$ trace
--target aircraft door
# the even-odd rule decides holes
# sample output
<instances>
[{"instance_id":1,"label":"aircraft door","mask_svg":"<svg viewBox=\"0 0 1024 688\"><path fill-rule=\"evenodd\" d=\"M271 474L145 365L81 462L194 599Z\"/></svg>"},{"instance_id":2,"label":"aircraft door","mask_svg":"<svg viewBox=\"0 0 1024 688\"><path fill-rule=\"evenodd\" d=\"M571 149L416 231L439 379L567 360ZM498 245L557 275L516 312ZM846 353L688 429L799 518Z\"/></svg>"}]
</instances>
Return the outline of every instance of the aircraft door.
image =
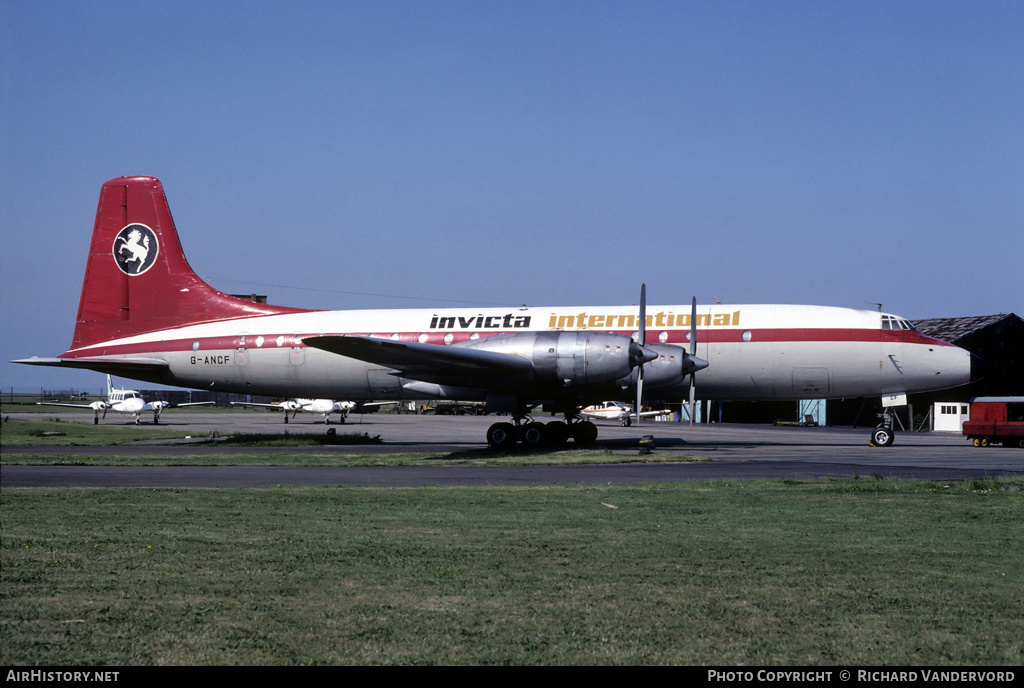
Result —
<instances>
[{"instance_id":1,"label":"aircraft door","mask_svg":"<svg viewBox=\"0 0 1024 688\"><path fill-rule=\"evenodd\" d=\"M830 389L828 369L819 367L797 367L792 370L792 379L793 393L808 398L825 398L829 393Z\"/></svg>"},{"instance_id":2,"label":"aircraft door","mask_svg":"<svg viewBox=\"0 0 1024 688\"><path fill-rule=\"evenodd\" d=\"M301 340L301 335L295 335L294 344L290 349L289 354L289 361L292 366L301 366L304 362L304 348L300 346Z\"/></svg>"}]
</instances>

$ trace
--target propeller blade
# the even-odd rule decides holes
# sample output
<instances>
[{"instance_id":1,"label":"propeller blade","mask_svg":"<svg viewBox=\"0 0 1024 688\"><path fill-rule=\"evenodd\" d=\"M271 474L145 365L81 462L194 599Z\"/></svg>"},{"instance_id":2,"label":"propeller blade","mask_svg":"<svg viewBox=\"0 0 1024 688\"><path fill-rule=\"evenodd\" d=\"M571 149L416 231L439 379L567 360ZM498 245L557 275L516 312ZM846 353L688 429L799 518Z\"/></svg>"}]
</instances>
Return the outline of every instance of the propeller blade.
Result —
<instances>
[{"instance_id":1,"label":"propeller blade","mask_svg":"<svg viewBox=\"0 0 1024 688\"><path fill-rule=\"evenodd\" d=\"M639 318L638 343L641 348L645 345L646 317L646 284L642 283L641 288ZM636 418L638 429L641 423L643 376L643 368L644 362L641 361L638 368L637 389L637 397L635 407Z\"/></svg>"},{"instance_id":2,"label":"propeller blade","mask_svg":"<svg viewBox=\"0 0 1024 688\"><path fill-rule=\"evenodd\" d=\"M695 385L693 381L693 372L690 373L689 396L689 412L690 426L692 429L694 422L695 398Z\"/></svg>"},{"instance_id":3,"label":"propeller blade","mask_svg":"<svg viewBox=\"0 0 1024 688\"><path fill-rule=\"evenodd\" d=\"M638 342L641 347L645 345L646 313L646 286L644 282L641 287L639 322Z\"/></svg>"},{"instance_id":4,"label":"propeller blade","mask_svg":"<svg viewBox=\"0 0 1024 688\"><path fill-rule=\"evenodd\" d=\"M643 380L642 374L638 376L637 387L637 399L635 409L637 418L635 419L638 427L641 423L642 400Z\"/></svg>"},{"instance_id":5,"label":"propeller blade","mask_svg":"<svg viewBox=\"0 0 1024 688\"><path fill-rule=\"evenodd\" d=\"M696 297L694 296L692 301L691 318L690 341L690 352L691 356L696 355L696 322L697 318L696 305Z\"/></svg>"}]
</instances>

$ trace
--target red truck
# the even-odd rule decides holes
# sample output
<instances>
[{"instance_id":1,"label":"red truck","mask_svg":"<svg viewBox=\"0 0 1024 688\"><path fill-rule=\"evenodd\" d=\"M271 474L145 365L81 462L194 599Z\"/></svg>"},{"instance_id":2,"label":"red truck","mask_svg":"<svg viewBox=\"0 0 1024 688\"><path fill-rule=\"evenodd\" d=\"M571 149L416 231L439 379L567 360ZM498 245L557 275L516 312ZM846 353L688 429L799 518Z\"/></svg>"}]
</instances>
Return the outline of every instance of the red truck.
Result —
<instances>
[{"instance_id":1,"label":"red truck","mask_svg":"<svg viewBox=\"0 0 1024 688\"><path fill-rule=\"evenodd\" d=\"M993 444L1001 444L1008 447L1024 447L1024 396L1013 397L979 397L971 400L970 419L963 423L962 432L975 446L984 447Z\"/></svg>"}]
</instances>

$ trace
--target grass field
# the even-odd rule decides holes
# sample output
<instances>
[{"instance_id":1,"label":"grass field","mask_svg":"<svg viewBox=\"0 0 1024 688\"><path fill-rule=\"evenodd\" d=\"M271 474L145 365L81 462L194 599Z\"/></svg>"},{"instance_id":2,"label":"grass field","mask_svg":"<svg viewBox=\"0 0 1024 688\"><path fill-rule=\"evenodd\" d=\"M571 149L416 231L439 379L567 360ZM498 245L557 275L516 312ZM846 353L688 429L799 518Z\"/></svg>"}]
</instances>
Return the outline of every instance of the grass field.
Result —
<instances>
[{"instance_id":1,"label":"grass field","mask_svg":"<svg viewBox=\"0 0 1024 688\"><path fill-rule=\"evenodd\" d=\"M126 444L139 440L174 440L181 439L187 434L181 431L150 427L142 428L131 426L95 425L90 422L63 422L59 420L41 417L37 420L15 420L4 422L0 428L0 446L18 445L25 446L106 446Z\"/></svg>"},{"instance_id":2,"label":"grass field","mask_svg":"<svg viewBox=\"0 0 1024 688\"><path fill-rule=\"evenodd\" d=\"M935 484L872 479L822 483L743 483L461 488L73 489L4 489L0 495L0 664L709 664L1021 665L1024 653L1024 478Z\"/></svg>"}]
</instances>

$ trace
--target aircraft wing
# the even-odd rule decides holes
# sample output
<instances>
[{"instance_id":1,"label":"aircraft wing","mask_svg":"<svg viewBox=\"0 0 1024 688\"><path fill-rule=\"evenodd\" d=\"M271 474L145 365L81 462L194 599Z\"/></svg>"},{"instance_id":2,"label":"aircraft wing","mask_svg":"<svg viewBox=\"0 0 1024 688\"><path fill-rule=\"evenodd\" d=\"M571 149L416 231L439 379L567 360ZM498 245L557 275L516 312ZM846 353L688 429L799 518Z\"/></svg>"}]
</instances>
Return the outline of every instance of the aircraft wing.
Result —
<instances>
[{"instance_id":1,"label":"aircraft wing","mask_svg":"<svg viewBox=\"0 0 1024 688\"><path fill-rule=\"evenodd\" d=\"M641 412L639 415L642 417L662 415L667 415L672 413L672 411L668 409L656 411L651 411ZM630 415L636 415L635 413Z\"/></svg>"},{"instance_id":2,"label":"aircraft wing","mask_svg":"<svg viewBox=\"0 0 1024 688\"><path fill-rule=\"evenodd\" d=\"M426 381L456 383L470 377L503 377L520 375L533 372L533 364L525 358L512 354L457 347L397 341L358 336L325 335L316 337L303 337L303 344L337 354L390 368L405 377Z\"/></svg>"},{"instance_id":3,"label":"aircraft wing","mask_svg":"<svg viewBox=\"0 0 1024 688\"><path fill-rule=\"evenodd\" d=\"M235 405L249 407L256 407L271 408L279 410L286 408L283 404L283 402L275 403L238 402L230 402L231 405Z\"/></svg>"},{"instance_id":4,"label":"aircraft wing","mask_svg":"<svg viewBox=\"0 0 1024 688\"><path fill-rule=\"evenodd\" d=\"M194 402L180 403L175 405L174 408L190 407L195 406L203 406L216 405L216 401L206 401L202 402Z\"/></svg>"},{"instance_id":5,"label":"aircraft wing","mask_svg":"<svg viewBox=\"0 0 1024 688\"><path fill-rule=\"evenodd\" d=\"M88 409L95 409L95 407L91 405L86 405L66 403L54 402L36 402L36 405L53 406L66 407Z\"/></svg>"}]
</instances>

